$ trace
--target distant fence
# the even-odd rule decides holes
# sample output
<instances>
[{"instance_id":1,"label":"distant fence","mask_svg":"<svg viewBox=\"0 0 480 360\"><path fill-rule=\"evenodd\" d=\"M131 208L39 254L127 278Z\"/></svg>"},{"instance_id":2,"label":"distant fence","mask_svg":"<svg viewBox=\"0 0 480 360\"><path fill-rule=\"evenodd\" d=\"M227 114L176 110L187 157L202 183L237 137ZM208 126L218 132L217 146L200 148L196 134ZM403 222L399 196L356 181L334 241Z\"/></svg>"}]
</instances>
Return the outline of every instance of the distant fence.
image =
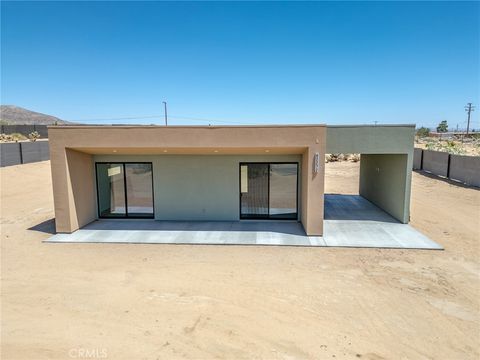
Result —
<instances>
[{"instance_id":1,"label":"distant fence","mask_svg":"<svg viewBox=\"0 0 480 360\"><path fill-rule=\"evenodd\" d=\"M414 153L413 170L421 170L440 176L466 184L480 187L480 156L473 156L455 155L444 152L425 150L419 148L415 148Z\"/></svg>"},{"instance_id":2,"label":"distant fence","mask_svg":"<svg viewBox=\"0 0 480 360\"><path fill-rule=\"evenodd\" d=\"M36 131L40 134L41 138L48 138L48 134L47 125L0 125L0 133L5 134L19 133L25 136L27 136L31 133L35 131Z\"/></svg>"},{"instance_id":3,"label":"distant fence","mask_svg":"<svg viewBox=\"0 0 480 360\"><path fill-rule=\"evenodd\" d=\"M47 160L49 160L49 141L37 141L35 142L28 142L6 143L0 143L0 167L23 164Z\"/></svg>"}]
</instances>

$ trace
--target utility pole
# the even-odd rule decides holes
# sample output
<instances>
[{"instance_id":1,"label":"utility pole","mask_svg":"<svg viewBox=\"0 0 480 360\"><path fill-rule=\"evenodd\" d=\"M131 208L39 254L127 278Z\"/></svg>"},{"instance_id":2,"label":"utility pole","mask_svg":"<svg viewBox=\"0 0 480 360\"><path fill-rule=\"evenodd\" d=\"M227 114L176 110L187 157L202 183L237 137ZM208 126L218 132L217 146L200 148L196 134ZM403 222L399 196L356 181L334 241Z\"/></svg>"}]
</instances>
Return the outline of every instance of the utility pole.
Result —
<instances>
[{"instance_id":1,"label":"utility pole","mask_svg":"<svg viewBox=\"0 0 480 360\"><path fill-rule=\"evenodd\" d=\"M471 103L467 103L467 105L465 107L465 111L467 111L468 115L467 126L466 135L470 134L469 133L470 122L471 112L474 111L475 107L471 105L473 104Z\"/></svg>"},{"instance_id":2,"label":"utility pole","mask_svg":"<svg viewBox=\"0 0 480 360\"><path fill-rule=\"evenodd\" d=\"M167 111L167 103L164 101L163 100L164 108L165 122L165 126L168 126Z\"/></svg>"}]
</instances>

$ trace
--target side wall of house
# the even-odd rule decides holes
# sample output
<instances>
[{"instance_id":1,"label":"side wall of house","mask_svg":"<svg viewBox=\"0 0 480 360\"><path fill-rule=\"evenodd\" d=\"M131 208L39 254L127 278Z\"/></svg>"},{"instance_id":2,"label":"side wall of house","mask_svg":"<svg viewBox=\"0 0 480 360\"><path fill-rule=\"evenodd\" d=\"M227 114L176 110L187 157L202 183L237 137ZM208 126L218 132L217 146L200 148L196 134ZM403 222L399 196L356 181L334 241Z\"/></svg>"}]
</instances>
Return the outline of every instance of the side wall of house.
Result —
<instances>
[{"instance_id":1,"label":"side wall of house","mask_svg":"<svg viewBox=\"0 0 480 360\"><path fill-rule=\"evenodd\" d=\"M403 223L408 223L407 181L407 170L408 156L397 154L367 154L361 155L360 168L360 175L359 194L379 207Z\"/></svg>"},{"instance_id":2,"label":"side wall of house","mask_svg":"<svg viewBox=\"0 0 480 360\"><path fill-rule=\"evenodd\" d=\"M96 219L96 207L93 165L92 155L60 147L54 142L50 144L52 181L54 192L55 219L57 232L65 232L70 233L73 229L77 229Z\"/></svg>"}]
</instances>

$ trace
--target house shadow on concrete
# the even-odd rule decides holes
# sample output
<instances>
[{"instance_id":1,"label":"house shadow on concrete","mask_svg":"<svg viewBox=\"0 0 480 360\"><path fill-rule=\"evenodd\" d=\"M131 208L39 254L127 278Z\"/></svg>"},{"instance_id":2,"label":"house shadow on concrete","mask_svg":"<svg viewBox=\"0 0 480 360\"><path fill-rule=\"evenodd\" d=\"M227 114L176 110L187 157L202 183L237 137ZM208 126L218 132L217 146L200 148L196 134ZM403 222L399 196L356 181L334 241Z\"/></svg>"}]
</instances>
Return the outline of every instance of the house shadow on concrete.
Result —
<instances>
[{"instance_id":1,"label":"house shadow on concrete","mask_svg":"<svg viewBox=\"0 0 480 360\"><path fill-rule=\"evenodd\" d=\"M83 229L88 230L128 231L153 231L176 232L265 232L294 235L299 236L306 236L305 232L301 223L296 221L274 221L276 220L252 221L245 220L239 221L174 221L122 219L124 220L114 219L110 220L102 219L86 225Z\"/></svg>"},{"instance_id":2,"label":"house shadow on concrete","mask_svg":"<svg viewBox=\"0 0 480 360\"><path fill-rule=\"evenodd\" d=\"M324 220L352 220L371 221L393 223L401 223L384 211L366 199L359 195L331 194L325 194L324 199Z\"/></svg>"},{"instance_id":3,"label":"house shadow on concrete","mask_svg":"<svg viewBox=\"0 0 480 360\"><path fill-rule=\"evenodd\" d=\"M53 235L54 234L56 234L55 225L55 219L53 218L44 221L40 223L29 228L28 229L28 230L40 232Z\"/></svg>"}]
</instances>

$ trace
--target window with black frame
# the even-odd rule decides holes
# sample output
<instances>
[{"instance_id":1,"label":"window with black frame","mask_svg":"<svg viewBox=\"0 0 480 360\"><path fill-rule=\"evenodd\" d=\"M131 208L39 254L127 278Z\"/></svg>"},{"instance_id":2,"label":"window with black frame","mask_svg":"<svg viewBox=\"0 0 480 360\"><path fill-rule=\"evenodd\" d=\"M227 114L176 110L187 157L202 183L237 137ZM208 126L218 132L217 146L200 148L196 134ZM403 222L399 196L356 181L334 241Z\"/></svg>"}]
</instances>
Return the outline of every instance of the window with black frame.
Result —
<instances>
[{"instance_id":1,"label":"window with black frame","mask_svg":"<svg viewBox=\"0 0 480 360\"><path fill-rule=\"evenodd\" d=\"M298 187L298 163L240 163L240 219L283 219L295 220L298 216L298 203L297 199Z\"/></svg>"},{"instance_id":2,"label":"window with black frame","mask_svg":"<svg viewBox=\"0 0 480 360\"><path fill-rule=\"evenodd\" d=\"M98 212L100 218L153 218L154 214L153 203L153 186L152 163L96 163L97 190Z\"/></svg>"}]
</instances>

